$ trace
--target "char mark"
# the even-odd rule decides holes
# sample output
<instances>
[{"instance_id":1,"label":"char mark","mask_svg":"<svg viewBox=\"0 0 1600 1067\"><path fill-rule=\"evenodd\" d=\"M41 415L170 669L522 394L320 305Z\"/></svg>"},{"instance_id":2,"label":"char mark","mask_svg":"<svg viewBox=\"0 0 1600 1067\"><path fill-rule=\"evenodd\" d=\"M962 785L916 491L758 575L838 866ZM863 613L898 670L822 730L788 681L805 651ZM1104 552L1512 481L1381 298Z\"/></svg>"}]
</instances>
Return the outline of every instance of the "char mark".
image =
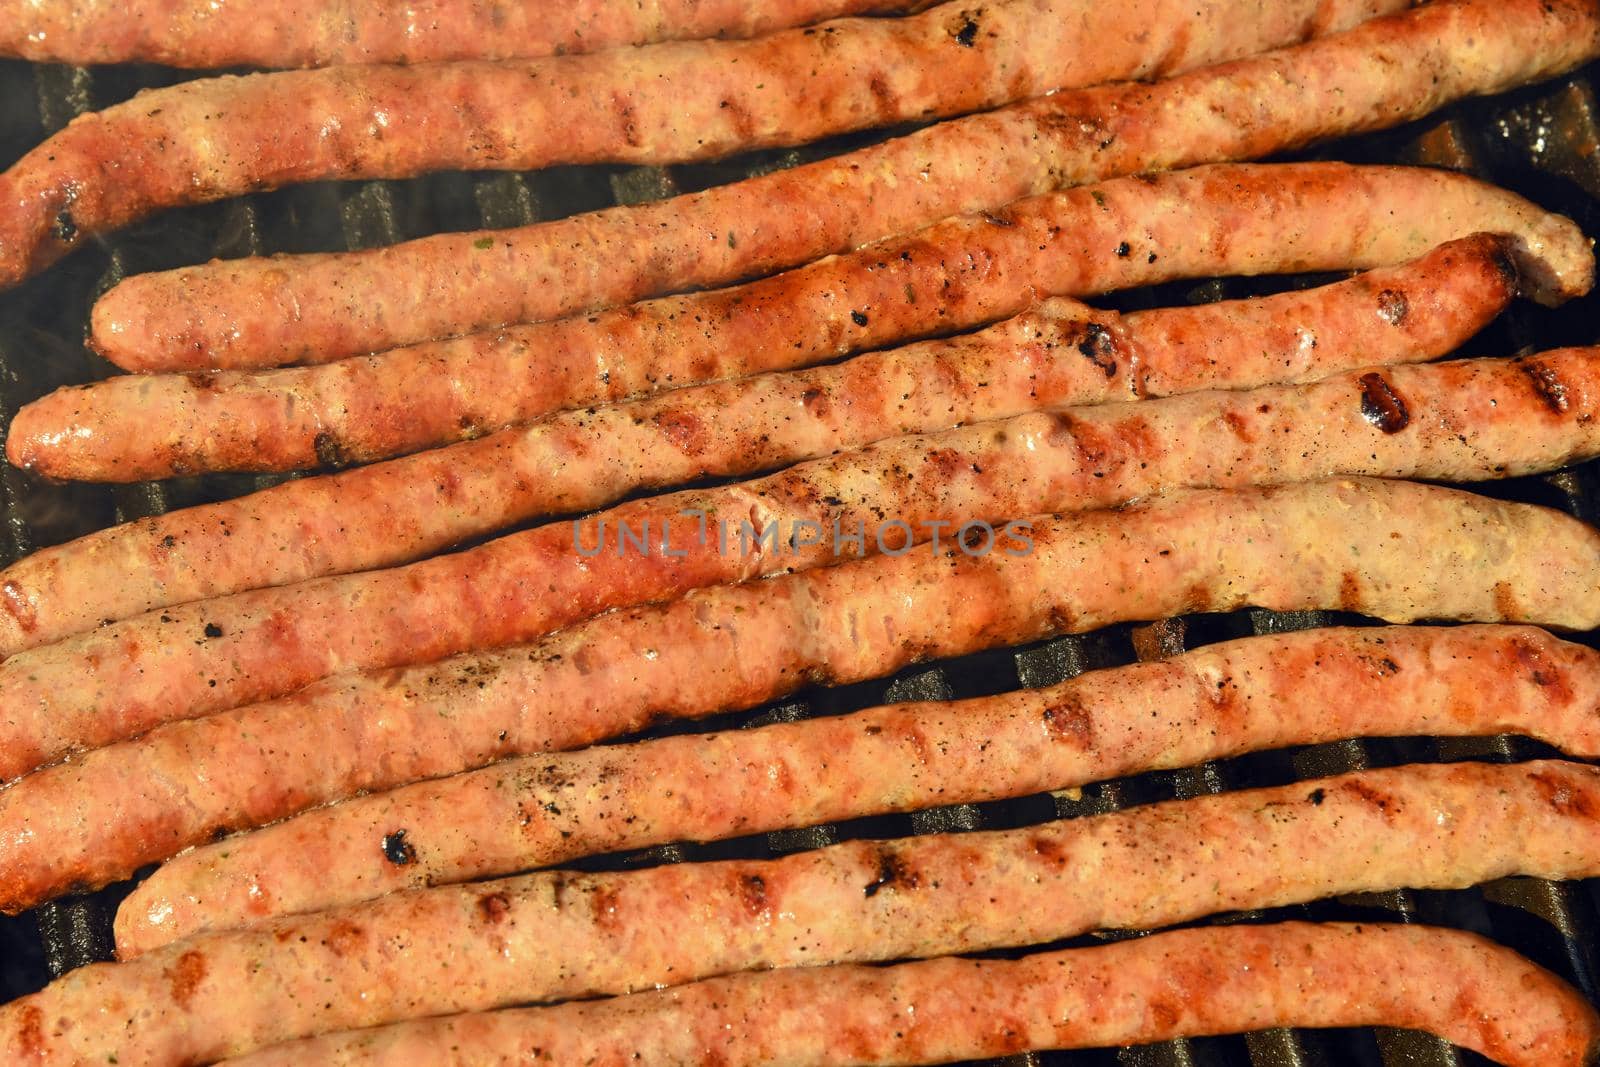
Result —
<instances>
[{"instance_id":1,"label":"char mark","mask_svg":"<svg viewBox=\"0 0 1600 1067\"><path fill-rule=\"evenodd\" d=\"M416 858L415 846L407 840L407 830L401 829L384 836L381 841L381 849L387 861L396 866L407 866L415 862Z\"/></svg>"},{"instance_id":2,"label":"char mark","mask_svg":"<svg viewBox=\"0 0 1600 1067\"><path fill-rule=\"evenodd\" d=\"M1406 404L1387 379L1381 373L1373 372L1362 376L1360 380L1362 389L1361 406L1362 415L1371 424L1385 434L1392 435L1403 431L1410 424L1410 415Z\"/></svg>"},{"instance_id":3,"label":"char mark","mask_svg":"<svg viewBox=\"0 0 1600 1067\"><path fill-rule=\"evenodd\" d=\"M1409 300L1404 292L1396 289L1384 289L1378 295L1378 310L1380 317L1393 326L1401 326L1409 316Z\"/></svg>"},{"instance_id":4,"label":"char mark","mask_svg":"<svg viewBox=\"0 0 1600 1067\"><path fill-rule=\"evenodd\" d=\"M1110 331L1104 324L1089 322L1082 326L1083 337L1077 344L1078 351L1093 364L1103 370L1108 379L1116 375L1118 367L1116 359L1116 343Z\"/></svg>"},{"instance_id":5,"label":"char mark","mask_svg":"<svg viewBox=\"0 0 1600 1067\"><path fill-rule=\"evenodd\" d=\"M874 880L864 887L864 895L870 899L886 888L898 888L909 889L916 888L920 881L917 875L909 869L894 851L886 848L878 850L878 870Z\"/></svg>"},{"instance_id":6,"label":"char mark","mask_svg":"<svg viewBox=\"0 0 1600 1067\"><path fill-rule=\"evenodd\" d=\"M1528 380L1533 390L1548 410L1557 415L1566 414L1570 408L1569 390L1559 374L1548 363L1535 359L1517 360L1518 368Z\"/></svg>"}]
</instances>

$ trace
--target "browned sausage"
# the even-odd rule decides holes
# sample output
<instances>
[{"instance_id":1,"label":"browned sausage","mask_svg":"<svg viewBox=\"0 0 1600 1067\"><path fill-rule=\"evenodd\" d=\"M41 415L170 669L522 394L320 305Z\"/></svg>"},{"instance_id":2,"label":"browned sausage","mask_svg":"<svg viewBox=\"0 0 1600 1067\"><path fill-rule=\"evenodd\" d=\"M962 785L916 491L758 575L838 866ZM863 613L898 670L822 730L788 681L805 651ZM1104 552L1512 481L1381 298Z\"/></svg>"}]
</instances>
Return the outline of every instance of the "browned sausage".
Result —
<instances>
[{"instance_id":1,"label":"browned sausage","mask_svg":"<svg viewBox=\"0 0 1600 1067\"><path fill-rule=\"evenodd\" d=\"M538 644L393 671L338 677L279 701L176 723L24 777L0 792L0 910L20 910L72 887L105 884L226 830L262 825L321 803L489 764L506 756L572 748L643 728L659 716L712 714L706 691L719 654L737 683L728 700L759 691L758 700L816 678L860 676L861 664L936 656L953 633L978 646L1149 618L1254 605L1277 609L1346 608L1400 623L1433 617L1469 621L1534 621L1565 628L1591 628L1600 620L1600 533L1557 512L1412 483L1351 481L1252 490L1179 493L1127 509L1040 520L1004 535L979 559L983 538L910 551L718 593L731 601L731 619L709 615L727 634L673 617L701 644L673 659L685 677L655 675L653 687L634 691L631 673L660 656L649 621L596 622ZM786 657L749 650L739 615L750 604L762 612L764 640L807 646ZM953 617L906 623L936 603ZM628 689L628 700L613 703L613 685Z\"/></svg>"},{"instance_id":2,"label":"browned sausage","mask_svg":"<svg viewBox=\"0 0 1600 1067\"><path fill-rule=\"evenodd\" d=\"M14 284L97 235L169 208L316 180L403 177L441 170L519 170L592 162L655 163L711 159L746 149L806 143L832 134L981 110L1064 87L1172 73L1300 39L1326 25L1406 6L1409 0L1150 0L1110 5L1088 0L993 0L979 7L955 2L906 18L845 20L744 41L682 42L556 58L387 66L359 65L201 80L144 92L130 101L77 118L0 175L0 286Z\"/></svg>"},{"instance_id":3,"label":"browned sausage","mask_svg":"<svg viewBox=\"0 0 1600 1067\"><path fill-rule=\"evenodd\" d=\"M903 11L912 5L885 0L656 0L647 3L600 0L554 3L532 0L510 3L476 0L424 0L400 5L372 0L281 0L237 5L203 0L137 0L131 4L99 0L0 0L0 56L79 65L139 62L191 68L246 66L277 68L326 66L344 63L411 63L463 59L525 58L593 52L606 48L710 37L745 38L841 16Z\"/></svg>"},{"instance_id":4,"label":"browned sausage","mask_svg":"<svg viewBox=\"0 0 1600 1067\"><path fill-rule=\"evenodd\" d=\"M310 368L211 375L124 376L59 391L20 410L7 436L7 453L14 464L63 476L113 476L120 480L222 469L286 469L379 458L506 427L556 410L633 397L676 386L808 365L864 349L991 322L1022 311L1041 294L1085 295L1176 278L1370 267L1408 262L1445 241L1488 230L1514 236L1528 293L1560 298L1588 291L1594 270L1590 243L1570 221L1463 175L1420 168L1300 164L1212 166L1163 176L1119 180L1020 202L999 212L948 221L920 233L732 289L662 299L581 318L528 326Z\"/></svg>"},{"instance_id":5,"label":"browned sausage","mask_svg":"<svg viewBox=\"0 0 1600 1067\"><path fill-rule=\"evenodd\" d=\"M1248 639L1207 647L1172 660L1090 673L1049 689L957 702L894 706L843 717L510 760L479 771L355 799L183 854L146 879L120 907L116 924L117 952L125 959L201 931L253 926L276 916L351 904L392 891L509 874L600 854L676 841L718 839L882 813L1030 795L1154 769L1178 768L1265 749L1368 736L1524 734L1541 739L1572 755L1600 758L1600 654L1530 628L1470 627L1321 630Z\"/></svg>"},{"instance_id":6,"label":"browned sausage","mask_svg":"<svg viewBox=\"0 0 1600 1067\"><path fill-rule=\"evenodd\" d=\"M127 1062L191 1065L304 1036L432 1015L644 989L744 970L923 957L1047 942L1097 929L1161 927L1228 910L1281 906L1335 895L1400 888L1457 888L1512 875L1566 878L1600 875L1600 768L1558 760L1511 765L1422 765L1361 772L1278 787L1175 801L1104 815L1012 830L848 843L778 859L671 865L622 874L541 873L495 882L400 893L356 907L281 920L260 930L204 935L125 963L92 965L72 972L43 991L0 1008L0 1051L31 1065Z\"/></svg>"},{"instance_id":7,"label":"browned sausage","mask_svg":"<svg viewBox=\"0 0 1600 1067\"><path fill-rule=\"evenodd\" d=\"M744 483L629 501L575 524L551 524L407 567L310 581L167 608L17 654L0 665L0 777L14 777L74 748L107 744L165 722L278 695L340 671L425 662L451 653L524 641L612 607L670 597L690 588L825 564L838 556L896 549L907 538L932 539L940 522L947 537L965 523L1112 505L1167 488L1240 486L1351 474L1465 481L1550 470L1600 452L1600 353L1600 348L1561 350L1523 361L1483 360L1346 373L1316 384L1198 394L1134 403L1036 413L924 435L894 438ZM717 515L716 525L686 514Z\"/></svg>"},{"instance_id":8,"label":"browned sausage","mask_svg":"<svg viewBox=\"0 0 1600 1067\"><path fill-rule=\"evenodd\" d=\"M1466 95L1497 92L1575 67L1600 50L1600 14L1589 0L1442 0L1326 40L1162 82L1074 91L955 122L831 160L649 205L621 208L515 230L443 235L388 248L349 254L235 261L128 279L94 309L93 343L113 361L139 370L251 367L346 357L515 323L539 321L626 303L663 292L728 284L918 229L946 216L982 210L1065 185L1226 160L1260 158L1319 139L1402 123Z\"/></svg>"},{"instance_id":9,"label":"browned sausage","mask_svg":"<svg viewBox=\"0 0 1600 1067\"><path fill-rule=\"evenodd\" d=\"M1380 269L1331 286L1260 299L1119 315L1056 299L979 334L862 357L836 366L686 389L616 408L555 416L531 427L340 474L291 481L261 493L126 524L36 553L0 572L0 594L13 608L0 612L0 657L153 609L258 588L399 564L541 515L574 514L612 502L630 491L770 469L897 434L921 433L1041 407L1314 379L1352 366L1429 359L1447 353L1493 319L1515 291L1501 258L1505 239L1479 235L1443 246L1403 268Z\"/></svg>"},{"instance_id":10,"label":"browned sausage","mask_svg":"<svg viewBox=\"0 0 1600 1067\"><path fill-rule=\"evenodd\" d=\"M1038 1050L1134 1045L1175 1038L1287 1027L1387 1026L1431 1032L1512 1067L1579 1067L1592 1061L1600 1031L1592 1006L1568 985L1510 951L1472 934L1428 927L1286 924L1180 930L1098 947L1031 956L1015 962L945 959L886 968L850 966L795 969L709 980L660 992L546 1008L455 1016L296 1042L228 1062L227 1067L415 1067L510 1067L536 1063L579 1063L607 1067L627 1064L816 1067L838 1064L940 1063Z\"/></svg>"}]
</instances>

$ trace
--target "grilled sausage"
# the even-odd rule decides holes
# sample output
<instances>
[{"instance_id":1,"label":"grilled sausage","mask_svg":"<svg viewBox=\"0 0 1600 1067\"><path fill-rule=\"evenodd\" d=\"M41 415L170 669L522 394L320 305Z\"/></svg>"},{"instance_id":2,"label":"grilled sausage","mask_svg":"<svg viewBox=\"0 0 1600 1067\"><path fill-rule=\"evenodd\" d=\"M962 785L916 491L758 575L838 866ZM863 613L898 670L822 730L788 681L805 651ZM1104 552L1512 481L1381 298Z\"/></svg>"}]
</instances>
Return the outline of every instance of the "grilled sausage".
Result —
<instances>
[{"instance_id":1,"label":"grilled sausage","mask_svg":"<svg viewBox=\"0 0 1600 1067\"><path fill-rule=\"evenodd\" d=\"M396 890L500 876L593 855L682 840L710 840L897 811L1030 795L1154 769L1171 769L1271 748L1373 736L1525 734L1587 759L1600 756L1600 654L1527 628L1475 627L1319 630L1234 641L1165 661L1091 673L1048 689L964 701L892 706L843 717L510 760L484 770L355 799L178 856L142 883L120 907L115 928L118 956L125 959L198 932L256 925L272 917L351 904Z\"/></svg>"},{"instance_id":2,"label":"grilled sausage","mask_svg":"<svg viewBox=\"0 0 1600 1067\"><path fill-rule=\"evenodd\" d=\"M620 208L516 230L444 235L362 253L235 261L128 279L96 305L92 343L111 360L134 370L240 368L346 357L515 323L537 321L617 305L675 289L705 288L780 270L928 225L940 218L989 208L1065 185L1211 162L1264 157L1314 140L1402 123L1466 95L1496 92L1573 68L1600 51L1600 14L1588 0L1442 0L1323 41L1154 84L1132 84L1070 92L955 122L830 160L650 205Z\"/></svg>"},{"instance_id":3,"label":"grilled sausage","mask_svg":"<svg viewBox=\"0 0 1600 1067\"><path fill-rule=\"evenodd\" d=\"M467 59L527 58L592 52L615 47L714 37L746 38L836 17L905 11L909 5L887 0L767 0L754 4L738 0L654 0L650 4L607 0L580 0L576 3L484 3L479 0L431 0L402 6L370 0L279 0L236 7L207 0L151 0L114 4L104 0L0 0L0 56L79 65L141 62L188 68L251 66L273 68L316 67L347 63L412 63Z\"/></svg>"},{"instance_id":4,"label":"grilled sausage","mask_svg":"<svg viewBox=\"0 0 1600 1067\"><path fill-rule=\"evenodd\" d=\"M1284 924L1179 930L1097 947L1030 956L1016 962L945 959L890 967L832 966L742 975L606 1001L449 1017L292 1043L229 1062L227 1067L414 1067L507 1067L532 1063L692 1065L808 1065L936 1063L1011 1055L1022 1051L1134 1045L1186 1036L1218 1035L1279 1027L1389 1026L1429 1031L1512 1067L1577 1067L1592 1061L1600 1030L1591 1005L1565 983L1508 950L1473 934L1417 926Z\"/></svg>"},{"instance_id":5,"label":"grilled sausage","mask_svg":"<svg viewBox=\"0 0 1600 1067\"><path fill-rule=\"evenodd\" d=\"M696 637L692 679L656 675L654 689L632 690L629 674L662 653L644 642L652 624L607 630L601 621L535 645L394 671L339 677L275 702L179 722L24 777L0 792L0 909L16 912L73 887L105 884L223 831L265 824L325 802L482 766L511 755L574 748L641 729L662 715L700 716L717 710L704 693L721 649L739 693L759 693L756 700L818 678L859 676L862 663L935 657L951 634L969 646L1252 604L1275 609L1346 608L1389 620L1535 621L1568 629L1600 624L1600 534L1560 513L1411 483L1348 481L1258 490L1177 494L1124 510L1042 520L1003 536L979 559L982 543L932 546L751 586L746 596L723 590L733 607L725 635L673 616ZM750 658L738 612L767 599L762 618L786 623L768 640L815 642L789 659ZM954 605L950 618L901 624L936 603ZM628 701L613 704L613 685L628 687ZM610 641L617 658L601 659L599 641Z\"/></svg>"},{"instance_id":6,"label":"grilled sausage","mask_svg":"<svg viewBox=\"0 0 1600 1067\"><path fill-rule=\"evenodd\" d=\"M558 410L632 398L667 388L819 363L849 353L991 322L1024 311L1041 293L1082 296L1178 278L1372 267L1407 262L1445 241L1484 231L1510 233L1528 253L1518 263L1532 293L1553 273L1567 296L1588 291L1594 264L1589 242L1570 221L1466 176L1429 169L1303 164L1225 165L1152 178L1118 180L1021 202L1000 212L947 221L926 231L731 289L662 299L579 318L434 343L319 367L211 375L124 376L59 391L20 410L6 439L12 463L54 474L134 480L222 469L280 470L376 459L493 431ZM1415 221L1394 226L1396 213Z\"/></svg>"},{"instance_id":7,"label":"grilled sausage","mask_svg":"<svg viewBox=\"0 0 1600 1067\"><path fill-rule=\"evenodd\" d=\"M1600 349L1569 349L1520 361L1486 360L1353 372L1310 385L1193 394L1152 401L1039 413L873 444L752 481L628 502L574 524L549 524L464 552L390 570L322 579L164 609L18 654L0 665L0 776L13 778L71 749L110 743L164 722L279 695L339 671L423 662L453 653L521 642L609 608L673 596L691 588L824 564L839 555L895 550L910 536L923 541L975 521L995 523L1040 512L1105 507L1171 487L1232 487L1351 474L1463 481L1546 471L1600 452ZM850 545L833 532L860 534ZM717 516L716 524L687 513Z\"/></svg>"},{"instance_id":8,"label":"grilled sausage","mask_svg":"<svg viewBox=\"0 0 1600 1067\"><path fill-rule=\"evenodd\" d=\"M993 0L978 9L955 2L901 19L845 20L744 41L682 42L556 58L395 66L357 65L196 81L142 93L133 100L77 118L0 176L0 286L14 284L92 237L166 209L320 179L401 178L439 170L517 170L593 162L656 163L712 159L745 149L805 143L837 133L981 110L1065 87L1171 73L1300 39L1322 26L1406 6L1407 0L1147 0L1110 6L1090 0Z\"/></svg>"},{"instance_id":9,"label":"grilled sausage","mask_svg":"<svg viewBox=\"0 0 1600 1067\"><path fill-rule=\"evenodd\" d=\"M897 434L920 433L1043 407L1318 378L1355 365L1429 359L1450 351L1494 318L1515 292L1501 255L1505 239L1480 235L1451 243L1402 268L1380 269L1328 287L1260 299L1119 315L1056 299L979 334L866 356L836 367L688 389L610 410L554 416L542 423L357 471L292 481L261 493L126 524L36 553L0 572L0 596L13 607L0 613L0 658L152 609L258 588L399 564L541 515L572 514L610 503L631 490L770 469ZM680 432L696 425L710 428L706 441ZM585 442L586 457L564 442ZM1395 316L1399 293L1408 314Z\"/></svg>"},{"instance_id":10,"label":"grilled sausage","mask_svg":"<svg viewBox=\"0 0 1600 1067\"><path fill-rule=\"evenodd\" d=\"M399 893L361 906L283 920L258 930L205 935L124 963L93 965L70 973L40 993L0 1007L0 1049L21 1062L195 1064L299 1037L438 1014L637 990L745 970L930 956L1040 943L1099 929L1160 927L1227 910L1280 906L1348 893L1400 888L1457 888L1519 873L1557 879L1600 875L1600 768L1542 760L1518 765L1423 765L1361 772L1280 787L1209 796L1014 830L853 842L773 860L671 865L623 874L543 873L495 882Z\"/></svg>"}]
</instances>

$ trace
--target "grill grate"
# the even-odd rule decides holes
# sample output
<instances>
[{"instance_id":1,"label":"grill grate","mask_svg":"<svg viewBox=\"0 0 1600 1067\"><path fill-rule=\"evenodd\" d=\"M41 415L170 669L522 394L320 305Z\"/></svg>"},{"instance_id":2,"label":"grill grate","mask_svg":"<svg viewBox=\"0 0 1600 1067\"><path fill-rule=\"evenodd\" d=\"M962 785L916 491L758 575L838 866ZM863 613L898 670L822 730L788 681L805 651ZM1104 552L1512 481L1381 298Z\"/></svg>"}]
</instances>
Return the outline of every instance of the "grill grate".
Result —
<instances>
[{"instance_id":1,"label":"grill grate","mask_svg":"<svg viewBox=\"0 0 1600 1067\"><path fill-rule=\"evenodd\" d=\"M126 275L219 257L368 247L446 230L507 226L693 190L855 147L882 134L712 164L665 168L562 168L531 174L443 174L410 181L312 185L173 213L115 235L0 298L0 416L7 424L18 406L57 387L112 372L81 344L92 299ZM1107 811L1135 804L1416 761L1475 759L1510 761L1553 753L1532 741L1504 739L1347 742L1242 757L1189 770L1142 775L1063 794L882 817L704 845L671 845L577 864L598 869L741 856L771 856L848 839L1007 827ZM1580 75L1488 100L1468 102L1412 127L1321 148L1313 155L1359 162L1427 163L1463 169L1520 192L1600 233L1600 123L1591 68ZM890 700L959 698L1056 683L1078 673L1241 636L1355 621L1347 615L1250 611L1099 632L917 668L886 680L806 693L750 713L671 728L673 733L845 713ZM1430 923L1477 931L1512 947L1568 979L1599 1005L1600 880L1565 884L1515 878L1465 892L1390 892L1216 919L1218 923L1293 918ZM1128 1050L1024 1055L1002 1062L1077 1067L1330 1067L1337 1064L1441 1067L1488 1062L1412 1032L1352 1030L1289 1032L1174 1042ZM262 488L280 477L228 476L112 488L47 484L6 467L0 471L0 555L5 561L110 524ZM0 166L6 166L74 116L180 77L156 67L77 69L0 61ZM110 920L126 887L115 887L0 921L0 1002L38 988L55 974L110 955ZM1597 340L1592 324L1600 296L1552 312L1520 303L1467 350L1493 355ZM1477 489L1499 496L1559 507L1590 522L1600 521L1600 463ZM1316 279L1257 279L1178 284L1116 296L1108 302L1125 308L1239 297Z\"/></svg>"}]
</instances>

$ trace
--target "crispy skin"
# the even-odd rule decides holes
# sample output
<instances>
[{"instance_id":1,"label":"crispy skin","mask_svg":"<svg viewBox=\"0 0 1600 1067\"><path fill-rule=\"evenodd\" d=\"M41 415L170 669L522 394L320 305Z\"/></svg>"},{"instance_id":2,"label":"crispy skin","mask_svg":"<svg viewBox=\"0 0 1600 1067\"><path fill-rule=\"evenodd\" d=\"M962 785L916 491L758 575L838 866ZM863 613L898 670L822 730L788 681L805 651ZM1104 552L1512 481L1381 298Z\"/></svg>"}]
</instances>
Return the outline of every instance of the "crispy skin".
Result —
<instances>
[{"instance_id":1,"label":"crispy skin","mask_svg":"<svg viewBox=\"0 0 1600 1067\"><path fill-rule=\"evenodd\" d=\"M704 841L884 813L1029 795L1155 769L1177 768L1265 749L1370 736L1534 736L1576 757L1600 757L1600 653L1521 627L1393 628L1315 631L1238 640L1165 661L1095 672L1047 689L963 701L890 706L843 717L510 760L480 771L359 798L182 854L144 881L118 910L116 951L123 960L199 932L253 926L273 917L356 903L391 891L505 875L594 855L675 841ZM384 844L405 843L398 863Z\"/></svg>"},{"instance_id":2,"label":"crispy skin","mask_svg":"<svg viewBox=\"0 0 1600 1067\"><path fill-rule=\"evenodd\" d=\"M736 976L606 1001L441 1018L296 1042L229 1062L227 1067L414 1067L509 1067L534 1063L693 1065L789 1065L937 1063L1012 1055L1021 1051L1134 1045L1177 1038L1289 1027L1385 1026L1428 1031L1513 1067L1579 1067L1590 1062L1600 1029L1591 1006L1563 981L1485 938L1456 931L1416 926L1286 924L1180 930L1097 947L1034 955L1015 962L947 959L882 968L840 965Z\"/></svg>"},{"instance_id":3,"label":"crispy skin","mask_svg":"<svg viewBox=\"0 0 1600 1067\"><path fill-rule=\"evenodd\" d=\"M138 0L130 4L105 0L0 0L0 56L82 65L139 62L187 68L250 66L274 68L317 67L346 63L412 63L467 59L527 58L593 52L608 48L714 37L746 38L842 16L902 12L912 5L886 0L656 0L647 3L583 0L569 3L438 0L398 5L370 0L280 0L236 6L200 0Z\"/></svg>"},{"instance_id":4,"label":"crispy skin","mask_svg":"<svg viewBox=\"0 0 1600 1067\"><path fill-rule=\"evenodd\" d=\"M573 523L555 523L504 537L472 550L389 570L320 579L167 608L17 654L0 666L0 777L15 777L73 748L104 745L165 722L278 695L341 671L426 662L455 652L521 642L614 607L671 597L690 588L827 564L839 555L898 550L907 537L930 541L938 521L947 540L964 523L1116 505L1167 488L1235 487L1351 475L1466 481L1548 471L1600 453L1600 348L1560 350L1518 361L1480 360L1352 372L1308 385L1190 394L1158 400L1033 413L934 433L885 440L751 481L632 501ZM868 531L859 545L834 547L832 532ZM718 516L720 528L694 515Z\"/></svg>"},{"instance_id":5,"label":"crispy skin","mask_svg":"<svg viewBox=\"0 0 1600 1067\"><path fill-rule=\"evenodd\" d=\"M1519 873L1557 879L1600 875L1600 769L1560 760L1512 765L1411 766L1159 804L1108 815L1011 830L848 843L774 860L672 865L628 873L582 874L560 871L471 885L400 893L355 907L282 920L258 930L205 935L121 964L97 964L73 972L40 993L0 1008L0 1049L17 1056L19 1031L36 1012L46 1023L32 1034L39 1064L104 1062L112 1052L131 1063L194 1064L299 1037L432 1015L643 989L745 970L933 956L1045 942L1097 929L1161 927L1228 910L1281 906L1347 893L1400 888L1457 888ZM58 1028L56 1020L91 1020L96 1024Z\"/></svg>"},{"instance_id":6,"label":"crispy skin","mask_svg":"<svg viewBox=\"0 0 1600 1067\"><path fill-rule=\"evenodd\" d=\"M1600 15L1589 0L1442 0L1330 39L1170 80L1068 92L994 113L948 123L879 147L652 205L622 208L514 230L445 235L363 253L235 261L128 279L96 305L93 344L116 363L142 370L261 366L357 355L514 323L531 322L622 304L666 291L721 285L838 253L951 216L989 208L1070 184L1233 159L1259 158L1323 138L1399 124L1464 96L1497 92L1575 67L1600 50Z\"/></svg>"},{"instance_id":7,"label":"crispy skin","mask_svg":"<svg viewBox=\"0 0 1600 1067\"><path fill-rule=\"evenodd\" d=\"M717 158L746 149L806 143L832 134L977 111L1062 88L1131 77L1156 77L1302 39L1324 26L1407 5L1403 0L1149 0L1110 5L1090 0L995 0L977 8L953 3L907 18L842 20L818 28L788 30L747 41L682 42L556 58L392 66L357 65L202 80L142 93L133 100L77 118L0 176L0 286L14 284L92 237L169 208L316 180L405 177L441 170L518 170L596 162L664 163Z\"/></svg>"},{"instance_id":8,"label":"crispy skin","mask_svg":"<svg viewBox=\"0 0 1600 1067\"><path fill-rule=\"evenodd\" d=\"M644 728L660 717L712 714L707 692L720 655L738 683L723 705L757 701L820 678L862 677L863 666L938 657L952 640L967 648L1137 620L1255 605L1280 610L1346 607L1397 623L1432 618L1472 621L1533 621L1584 629L1600 622L1600 534L1560 513L1416 484L1357 480L1246 491L1178 493L1133 508L1034 521L1026 543L1011 535L980 559L945 544L830 568L718 594L732 603L727 635L693 626L698 644L693 677L638 692L626 680L638 663L661 655L646 639L651 624L595 622L537 644L393 671L338 677L278 701L175 723L21 778L0 792L0 910L21 910L72 887L104 884L228 829L258 826L329 801L486 765L506 756L574 748ZM745 662L740 614L747 606L787 625L777 640L802 644L789 660ZM907 622L937 604L947 605L951 617ZM613 704L615 685L627 687L629 700Z\"/></svg>"},{"instance_id":9,"label":"crispy skin","mask_svg":"<svg viewBox=\"0 0 1600 1067\"><path fill-rule=\"evenodd\" d=\"M634 490L771 469L898 434L926 432L1043 407L1313 379L1353 366L1430 359L1448 352L1489 322L1512 297L1515 285L1499 255L1505 239L1480 234L1442 247L1401 268L1380 269L1331 286L1254 300L1118 315L1055 299L983 333L867 356L834 367L679 390L666 396L610 409L554 416L539 424L345 473L296 480L257 494L130 523L35 553L0 573L6 610L0 610L0 655L9 655L149 610L231 593L408 562L470 538L548 514L573 514L607 504ZM1411 308L1403 320L1377 313L1398 292Z\"/></svg>"},{"instance_id":10,"label":"crispy skin","mask_svg":"<svg viewBox=\"0 0 1600 1067\"><path fill-rule=\"evenodd\" d=\"M946 221L921 232L730 289L665 298L578 318L524 326L314 367L257 372L121 377L60 390L20 410L7 437L10 462L61 477L132 480L221 469L279 470L381 458L491 432L562 409L633 398L668 388L808 365L879 346L976 326L1022 312L1041 295L1083 296L1185 277L1378 267L1408 262L1447 241L1483 231L1510 234L1529 293L1539 291L1538 278L1558 273L1586 291L1594 268L1589 242L1571 221L1466 176L1430 169L1319 164L1223 165L1150 178L1122 179L1023 201L1001 211Z\"/></svg>"}]
</instances>

